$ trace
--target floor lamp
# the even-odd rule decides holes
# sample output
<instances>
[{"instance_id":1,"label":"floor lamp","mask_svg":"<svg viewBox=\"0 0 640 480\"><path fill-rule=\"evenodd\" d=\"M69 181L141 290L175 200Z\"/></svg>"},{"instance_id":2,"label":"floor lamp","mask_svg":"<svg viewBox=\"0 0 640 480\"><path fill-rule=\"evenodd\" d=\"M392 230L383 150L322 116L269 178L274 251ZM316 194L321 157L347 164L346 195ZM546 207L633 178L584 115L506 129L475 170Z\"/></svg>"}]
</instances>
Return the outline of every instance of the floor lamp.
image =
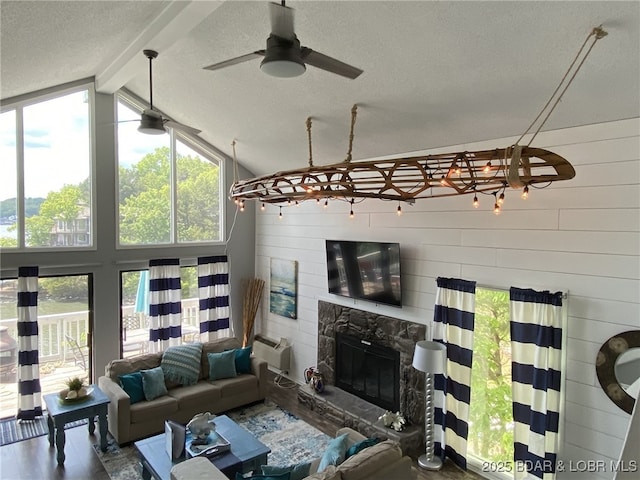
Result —
<instances>
[{"instance_id":1,"label":"floor lamp","mask_svg":"<svg viewBox=\"0 0 640 480\"><path fill-rule=\"evenodd\" d=\"M446 353L446 347L441 343L430 341L420 341L416 343L412 365L417 370L425 373L425 454L421 455L418 460L419 466L425 469L432 470L439 470L442 466L442 462L439 457L434 456L434 449L433 438L434 434L433 407L433 390L432 375L444 372L444 368Z\"/></svg>"}]
</instances>

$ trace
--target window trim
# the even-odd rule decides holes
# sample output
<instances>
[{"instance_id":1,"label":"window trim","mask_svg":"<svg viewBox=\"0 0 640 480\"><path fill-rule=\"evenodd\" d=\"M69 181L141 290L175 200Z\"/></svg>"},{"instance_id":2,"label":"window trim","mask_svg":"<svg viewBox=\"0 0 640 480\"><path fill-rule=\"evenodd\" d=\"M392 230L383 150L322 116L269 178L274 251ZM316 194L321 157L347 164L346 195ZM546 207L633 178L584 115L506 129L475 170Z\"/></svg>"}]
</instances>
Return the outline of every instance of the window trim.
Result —
<instances>
[{"instance_id":1,"label":"window trim","mask_svg":"<svg viewBox=\"0 0 640 480\"><path fill-rule=\"evenodd\" d=\"M224 194L226 182L225 168L226 164L225 158L202 140L196 137L168 127L171 168L171 229L169 242L160 244L149 244L125 245L120 242L120 229L119 176L119 149L116 129L115 167L116 209L116 250L130 250L164 248L177 248L189 246L225 245L227 240L226 229L226 211ZM218 210L219 224L218 240L190 241L177 241L177 186L176 163L177 141L194 150L206 160L218 166L219 172L218 176L219 190L219 206ZM114 94L114 108L116 112L116 123L118 102L122 101L127 107L141 114L148 104L138 96L124 88ZM154 107L164 118L171 118L160 110Z\"/></svg>"}]
</instances>

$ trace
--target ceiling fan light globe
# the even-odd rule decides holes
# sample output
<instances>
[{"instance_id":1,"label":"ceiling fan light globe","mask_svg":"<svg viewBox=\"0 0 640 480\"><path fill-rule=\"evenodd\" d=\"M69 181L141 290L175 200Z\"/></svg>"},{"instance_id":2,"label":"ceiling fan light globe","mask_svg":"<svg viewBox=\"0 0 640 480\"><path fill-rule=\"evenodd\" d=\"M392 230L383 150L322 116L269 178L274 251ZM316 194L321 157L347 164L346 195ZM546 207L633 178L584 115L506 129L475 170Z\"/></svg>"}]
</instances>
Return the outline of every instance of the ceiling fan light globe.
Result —
<instances>
[{"instance_id":1,"label":"ceiling fan light globe","mask_svg":"<svg viewBox=\"0 0 640 480\"><path fill-rule=\"evenodd\" d=\"M287 78L296 77L302 75L306 70L304 63L287 60L280 60L276 59L268 61L264 60L261 64L261 70L271 76L282 78Z\"/></svg>"}]
</instances>

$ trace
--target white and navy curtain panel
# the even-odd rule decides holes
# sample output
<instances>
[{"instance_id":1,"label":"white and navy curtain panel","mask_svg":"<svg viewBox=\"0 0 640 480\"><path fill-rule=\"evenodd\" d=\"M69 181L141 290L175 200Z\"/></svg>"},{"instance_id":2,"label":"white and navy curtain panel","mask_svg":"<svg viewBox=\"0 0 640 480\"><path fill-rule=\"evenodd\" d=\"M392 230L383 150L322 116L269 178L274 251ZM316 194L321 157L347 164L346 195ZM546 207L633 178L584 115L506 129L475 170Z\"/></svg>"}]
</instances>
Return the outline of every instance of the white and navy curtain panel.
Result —
<instances>
[{"instance_id":1,"label":"white and navy curtain panel","mask_svg":"<svg viewBox=\"0 0 640 480\"><path fill-rule=\"evenodd\" d=\"M515 423L514 436L514 459L516 463L515 474L516 479L538 478L548 480L555 478L556 460L558 449L558 436L561 378L562 318L562 293L539 292L529 289L511 287L510 292L511 325L513 418Z\"/></svg>"},{"instance_id":2,"label":"white and navy curtain panel","mask_svg":"<svg viewBox=\"0 0 640 480\"><path fill-rule=\"evenodd\" d=\"M159 259L149 261L149 309L150 325L149 352L161 352L172 346L180 344L182 336L181 321L181 287L179 259Z\"/></svg>"},{"instance_id":3,"label":"white and navy curtain panel","mask_svg":"<svg viewBox=\"0 0 640 480\"><path fill-rule=\"evenodd\" d=\"M37 303L38 297L38 267L20 267L18 273L17 311L18 315L17 325L18 347L18 405L17 420L32 420L37 416L42 416L41 389L39 374L38 329Z\"/></svg>"},{"instance_id":4,"label":"white and navy curtain panel","mask_svg":"<svg viewBox=\"0 0 640 480\"><path fill-rule=\"evenodd\" d=\"M200 330L201 340L205 341L232 336L233 334L230 318L229 293L229 267L227 255L198 257L198 273Z\"/></svg>"},{"instance_id":5,"label":"white and navy curtain panel","mask_svg":"<svg viewBox=\"0 0 640 480\"><path fill-rule=\"evenodd\" d=\"M434 387L436 392L434 403L434 454L443 458L448 457L461 468L467 469L467 447L469 408L471 393L471 370L473 350L473 336L475 312L475 300L476 282L449 278L438 278L436 300L434 312L434 325L433 340L442 343L446 346L447 356L445 373L435 375Z\"/></svg>"}]
</instances>

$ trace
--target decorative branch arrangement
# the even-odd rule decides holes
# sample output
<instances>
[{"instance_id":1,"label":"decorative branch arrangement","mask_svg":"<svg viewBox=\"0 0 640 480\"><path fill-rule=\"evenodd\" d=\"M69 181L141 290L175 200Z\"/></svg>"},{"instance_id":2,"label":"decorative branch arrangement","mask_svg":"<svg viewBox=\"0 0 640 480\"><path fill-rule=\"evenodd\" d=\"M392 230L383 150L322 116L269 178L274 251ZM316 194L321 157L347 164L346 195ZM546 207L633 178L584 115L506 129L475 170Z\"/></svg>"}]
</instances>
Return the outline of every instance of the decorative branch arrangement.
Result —
<instances>
[{"instance_id":1,"label":"decorative branch arrangement","mask_svg":"<svg viewBox=\"0 0 640 480\"><path fill-rule=\"evenodd\" d=\"M254 326L256 314L261 300L265 282L264 280L256 278L252 278L247 281L244 298L243 307L243 347L248 345Z\"/></svg>"}]
</instances>

